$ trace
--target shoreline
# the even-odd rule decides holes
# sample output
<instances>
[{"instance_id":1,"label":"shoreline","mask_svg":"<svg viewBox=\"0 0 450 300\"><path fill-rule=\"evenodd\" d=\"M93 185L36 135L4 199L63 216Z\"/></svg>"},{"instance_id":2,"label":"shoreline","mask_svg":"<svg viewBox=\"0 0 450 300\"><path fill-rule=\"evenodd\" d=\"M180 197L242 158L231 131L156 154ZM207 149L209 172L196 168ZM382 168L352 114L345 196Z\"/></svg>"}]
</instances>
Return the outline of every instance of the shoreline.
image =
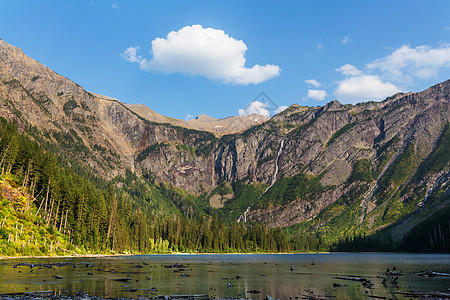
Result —
<instances>
[{"instance_id":1,"label":"shoreline","mask_svg":"<svg viewBox=\"0 0 450 300\"><path fill-rule=\"evenodd\" d=\"M28 256L0 256L0 261L3 260L21 259L34 258L40 259L49 258L79 258L83 257L88 258L111 257L130 256L136 256L171 255L279 255L302 254L329 254L335 252L293 252L285 253L287 252L277 253L265 253L260 252L244 253L210 253L206 252L202 253L178 252L172 253L132 253L122 254L124 253L116 254L83 254L61 255L50 255L36 256L32 255Z\"/></svg>"},{"instance_id":2,"label":"shoreline","mask_svg":"<svg viewBox=\"0 0 450 300\"><path fill-rule=\"evenodd\" d=\"M104 254L83 254L61 255L49 255L37 256L33 255L25 256L0 256L0 261L4 260L23 259L31 259L68 258L93 258L110 257L133 256L146 256L169 255L235 255L281 255L304 254L328 254L347 253L358 254L363 253L367 254L371 253L376 254L422 254L427 255L431 254L444 255L450 254L450 253L439 253L417 252L388 252L366 251L362 251L360 252L295 252L269 253L263 252L241 253L213 253L205 252L201 253L185 252L157 253L126 253Z\"/></svg>"}]
</instances>

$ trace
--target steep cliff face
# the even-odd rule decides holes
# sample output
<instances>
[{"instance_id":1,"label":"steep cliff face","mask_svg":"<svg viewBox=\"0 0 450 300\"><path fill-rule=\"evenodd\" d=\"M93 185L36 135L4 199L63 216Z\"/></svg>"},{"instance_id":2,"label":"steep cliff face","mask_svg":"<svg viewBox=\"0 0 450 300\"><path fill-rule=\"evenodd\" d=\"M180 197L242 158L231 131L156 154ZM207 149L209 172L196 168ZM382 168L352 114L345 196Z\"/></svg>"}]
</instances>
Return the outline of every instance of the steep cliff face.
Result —
<instances>
[{"instance_id":1,"label":"steep cliff face","mask_svg":"<svg viewBox=\"0 0 450 300\"><path fill-rule=\"evenodd\" d=\"M212 130L220 120L203 117L190 125L174 123L164 116L155 117L146 108L125 105L119 101L87 92L81 87L23 54L21 50L0 40L0 115L17 121L25 131L34 125L44 140L57 145L67 154L86 163L108 178L112 178L129 169L138 174L150 172L157 182L169 183L196 195L204 194L207 199L221 198L219 208L228 210L226 203L237 202L238 196L235 191L219 197L214 189L222 182L240 183L259 187L254 191L272 186L266 193L255 196L255 201L234 207L232 211L242 213L249 207L248 219L266 223L271 227L284 227L307 221L313 226L322 226L329 220L337 216L329 212L326 218L321 216L331 207L345 202L348 207L356 203L362 225L370 227L377 227L395 220L419 202L426 188L448 165L448 155L444 166L417 177L417 170L435 150L449 120L450 80L419 93L397 94L381 102L371 102L354 105L343 105L335 100L322 107L303 107L295 104L263 123L253 126L252 122L234 126L232 118L226 121L234 133L223 136ZM397 202L407 207L395 216L392 207L398 207ZM207 123L209 131L196 130L191 127L199 128ZM403 191L406 186L413 188L415 193ZM352 194L352 203L345 196ZM242 128L248 129L239 133Z\"/></svg>"},{"instance_id":2,"label":"steep cliff face","mask_svg":"<svg viewBox=\"0 0 450 300\"><path fill-rule=\"evenodd\" d=\"M294 107L276 116L262 126L259 132L268 131L276 127L257 147L253 147L253 153L258 153L260 157L268 157L276 151L276 145L284 139L284 147L278 163L281 167L278 177L289 177L301 172L315 177L323 189L321 193L312 193L277 203L277 198L284 198L278 194L260 198L262 203L270 202L275 205L254 205L255 209L249 213L248 218L268 223L272 227L289 226L314 217L325 207L336 201L360 185L364 185L365 193L357 197L364 199L362 215L368 215L376 207L392 200L402 186L409 183L416 170L433 151L449 120L449 92L450 82L446 81L423 92L395 96L379 103L364 103L356 106L344 105L334 101L319 109L309 109L298 112L299 107ZM368 183L360 181L350 184L349 180L356 163L367 159L373 169L373 179ZM275 167L274 159L262 161L260 170L265 170L255 179L268 183ZM245 158L254 155L246 153L243 158L238 154L238 161L244 161L238 166L244 168L241 173L259 174L251 171L251 166L245 164ZM412 200L406 196L398 201L411 201L417 204L425 189L424 185ZM282 129L282 124L297 127L286 133ZM383 212L373 213L372 219L376 219ZM431 182L438 174L428 174ZM243 140L244 145L251 145L253 141ZM302 119L302 122L295 123L290 120ZM448 169L448 156L444 158Z\"/></svg>"},{"instance_id":3,"label":"steep cliff face","mask_svg":"<svg viewBox=\"0 0 450 300\"><path fill-rule=\"evenodd\" d=\"M21 127L34 126L40 130L46 140L59 145L68 155L76 157L93 167L106 177L111 178L123 173L126 168L133 170L149 167L161 181L167 181L192 192L198 192L203 181L207 187L211 186L211 174L204 175L191 189L191 184L179 179L177 174L184 174L183 170L190 167L209 171L207 159L204 163L203 157L192 153L198 159L194 163L189 151L178 151L177 144L182 150L201 149L215 141L214 135L171 125L151 122L140 116L117 100L108 99L86 92L83 88L64 77L59 75L27 56L19 49L0 40L0 115L17 121ZM152 156L143 158L138 154L149 146L165 145L160 157ZM168 151L174 146L174 151Z\"/></svg>"}]
</instances>

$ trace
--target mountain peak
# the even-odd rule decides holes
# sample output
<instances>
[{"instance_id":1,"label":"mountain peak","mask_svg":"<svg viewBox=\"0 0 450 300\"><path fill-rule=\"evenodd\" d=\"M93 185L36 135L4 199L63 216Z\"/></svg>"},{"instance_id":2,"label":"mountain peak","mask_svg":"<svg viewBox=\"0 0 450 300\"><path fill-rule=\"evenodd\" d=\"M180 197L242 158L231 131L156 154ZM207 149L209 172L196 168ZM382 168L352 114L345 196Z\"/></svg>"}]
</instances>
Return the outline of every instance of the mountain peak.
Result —
<instances>
[{"instance_id":1,"label":"mountain peak","mask_svg":"<svg viewBox=\"0 0 450 300\"><path fill-rule=\"evenodd\" d=\"M219 119L212 117L211 117L207 115L203 114L198 115L195 119L195 120L202 121L214 121ZM190 121L189 119L188 123Z\"/></svg>"},{"instance_id":2,"label":"mountain peak","mask_svg":"<svg viewBox=\"0 0 450 300\"><path fill-rule=\"evenodd\" d=\"M324 106L324 110L333 111L337 110L341 110L343 107L343 106L338 100L334 100L328 103Z\"/></svg>"}]
</instances>

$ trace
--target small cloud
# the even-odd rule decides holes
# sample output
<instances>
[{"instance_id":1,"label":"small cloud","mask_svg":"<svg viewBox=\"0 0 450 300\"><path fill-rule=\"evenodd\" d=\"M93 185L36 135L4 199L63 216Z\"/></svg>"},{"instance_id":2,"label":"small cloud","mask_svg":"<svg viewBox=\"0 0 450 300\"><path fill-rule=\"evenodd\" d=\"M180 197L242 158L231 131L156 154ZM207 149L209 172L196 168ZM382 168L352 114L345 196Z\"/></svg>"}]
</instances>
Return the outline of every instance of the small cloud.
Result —
<instances>
[{"instance_id":1,"label":"small cloud","mask_svg":"<svg viewBox=\"0 0 450 300\"><path fill-rule=\"evenodd\" d=\"M269 107L268 103L264 103L257 101L253 101L244 109L239 109L238 114L239 112L239 116L245 116L249 115L254 114L260 115L266 117L270 117L270 114Z\"/></svg>"},{"instance_id":2,"label":"small cloud","mask_svg":"<svg viewBox=\"0 0 450 300\"><path fill-rule=\"evenodd\" d=\"M136 54L137 47L130 47L122 54L128 62L137 62L142 70L151 71L159 71L167 74L178 73L195 76L202 76L214 80L219 80L225 83L230 83L239 85L258 84L275 77L279 75L281 70L278 65L268 64L263 66L259 65L255 65L250 68L245 66L247 45L241 40L238 40L231 37L223 31L211 28L204 28L200 25L194 25L190 26L186 26L177 31L173 31L168 34L166 38L157 38L151 41L153 58L151 59L142 58Z\"/></svg>"},{"instance_id":3,"label":"small cloud","mask_svg":"<svg viewBox=\"0 0 450 300\"><path fill-rule=\"evenodd\" d=\"M318 42L315 47L317 51L318 50L322 50L323 48L323 43L322 42Z\"/></svg>"},{"instance_id":4,"label":"small cloud","mask_svg":"<svg viewBox=\"0 0 450 300\"><path fill-rule=\"evenodd\" d=\"M349 64L346 64L337 69L335 70L341 73L345 76L347 77L350 76L358 76L363 75L363 72L359 70L354 66Z\"/></svg>"},{"instance_id":5,"label":"small cloud","mask_svg":"<svg viewBox=\"0 0 450 300\"><path fill-rule=\"evenodd\" d=\"M185 121L188 121L195 118L196 116L191 114L187 114L185 118Z\"/></svg>"},{"instance_id":6,"label":"small cloud","mask_svg":"<svg viewBox=\"0 0 450 300\"><path fill-rule=\"evenodd\" d=\"M139 46L135 47L130 46L132 47L127 48L121 55L126 61L134 63L135 62L139 63L143 60L141 56L137 56L137 52L140 48Z\"/></svg>"},{"instance_id":7,"label":"small cloud","mask_svg":"<svg viewBox=\"0 0 450 300\"><path fill-rule=\"evenodd\" d=\"M322 84L314 79L307 79L309 80L305 80L306 83L311 85L317 88L318 87Z\"/></svg>"},{"instance_id":8,"label":"small cloud","mask_svg":"<svg viewBox=\"0 0 450 300\"><path fill-rule=\"evenodd\" d=\"M308 92L306 98L307 98L319 101L323 101L327 95L327 92L324 90L320 90L308 89Z\"/></svg>"},{"instance_id":9,"label":"small cloud","mask_svg":"<svg viewBox=\"0 0 450 300\"><path fill-rule=\"evenodd\" d=\"M365 75L361 74L361 75L354 76L340 81L338 87L334 93L338 100L345 102L352 103L356 103L366 101L381 100L396 93L401 90L390 82L382 82L378 76L374 75Z\"/></svg>"},{"instance_id":10,"label":"small cloud","mask_svg":"<svg viewBox=\"0 0 450 300\"><path fill-rule=\"evenodd\" d=\"M353 40L349 37L351 36L349 36L348 35L344 37L341 42L345 45L346 45Z\"/></svg>"},{"instance_id":11,"label":"small cloud","mask_svg":"<svg viewBox=\"0 0 450 300\"><path fill-rule=\"evenodd\" d=\"M121 12L119 11L123 8L121 6L116 3L113 3L111 6L111 8L117 11L117 12Z\"/></svg>"},{"instance_id":12,"label":"small cloud","mask_svg":"<svg viewBox=\"0 0 450 300\"><path fill-rule=\"evenodd\" d=\"M275 111L275 114L277 114L283 111L289 107L287 106L281 105L283 106L279 106Z\"/></svg>"},{"instance_id":13,"label":"small cloud","mask_svg":"<svg viewBox=\"0 0 450 300\"><path fill-rule=\"evenodd\" d=\"M444 30L449 31L450 31L450 26L448 26L444 28Z\"/></svg>"}]
</instances>

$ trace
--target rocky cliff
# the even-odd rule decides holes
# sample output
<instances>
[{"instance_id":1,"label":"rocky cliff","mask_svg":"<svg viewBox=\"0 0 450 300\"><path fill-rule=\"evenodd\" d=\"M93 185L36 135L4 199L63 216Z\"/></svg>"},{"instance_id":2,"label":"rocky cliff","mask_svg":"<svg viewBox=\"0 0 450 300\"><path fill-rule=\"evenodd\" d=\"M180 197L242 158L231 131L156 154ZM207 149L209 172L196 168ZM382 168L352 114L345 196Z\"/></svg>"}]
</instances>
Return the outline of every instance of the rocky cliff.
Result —
<instances>
[{"instance_id":1,"label":"rocky cliff","mask_svg":"<svg viewBox=\"0 0 450 300\"><path fill-rule=\"evenodd\" d=\"M341 212L353 205L357 205L359 223L374 229L396 220L416 206L431 183L449 168L448 154L443 158L444 163L422 174L417 172L436 151L449 122L450 79L419 93L397 94L380 102L370 102L353 105L343 105L335 100L321 107L305 107L294 105L263 123L255 116L243 125L240 119L218 120L206 116L190 122L175 122L144 107L124 104L117 100L86 92L83 88L28 57L20 50L0 40L0 116L17 121L24 130L36 129L45 141L58 145L64 152L83 161L108 178L113 178L129 169L138 174L151 173L157 181L167 183L196 195L204 195L214 207L239 215L247 209L246 219L264 222L270 227L284 227L308 221L309 226L320 227L327 223L321 216L335 205ZM238 190L232 189L218 194L217 189L225 183L240 184L257 187L258 195L238 201ZM228 126L233 134L218 133L217 126ZM331 220L340 214L333 211L327 218ZM352 200L344 205L348 194L353 195ZM242 124L233 125L236 120Z\"/></svg>"}]
</instances>

